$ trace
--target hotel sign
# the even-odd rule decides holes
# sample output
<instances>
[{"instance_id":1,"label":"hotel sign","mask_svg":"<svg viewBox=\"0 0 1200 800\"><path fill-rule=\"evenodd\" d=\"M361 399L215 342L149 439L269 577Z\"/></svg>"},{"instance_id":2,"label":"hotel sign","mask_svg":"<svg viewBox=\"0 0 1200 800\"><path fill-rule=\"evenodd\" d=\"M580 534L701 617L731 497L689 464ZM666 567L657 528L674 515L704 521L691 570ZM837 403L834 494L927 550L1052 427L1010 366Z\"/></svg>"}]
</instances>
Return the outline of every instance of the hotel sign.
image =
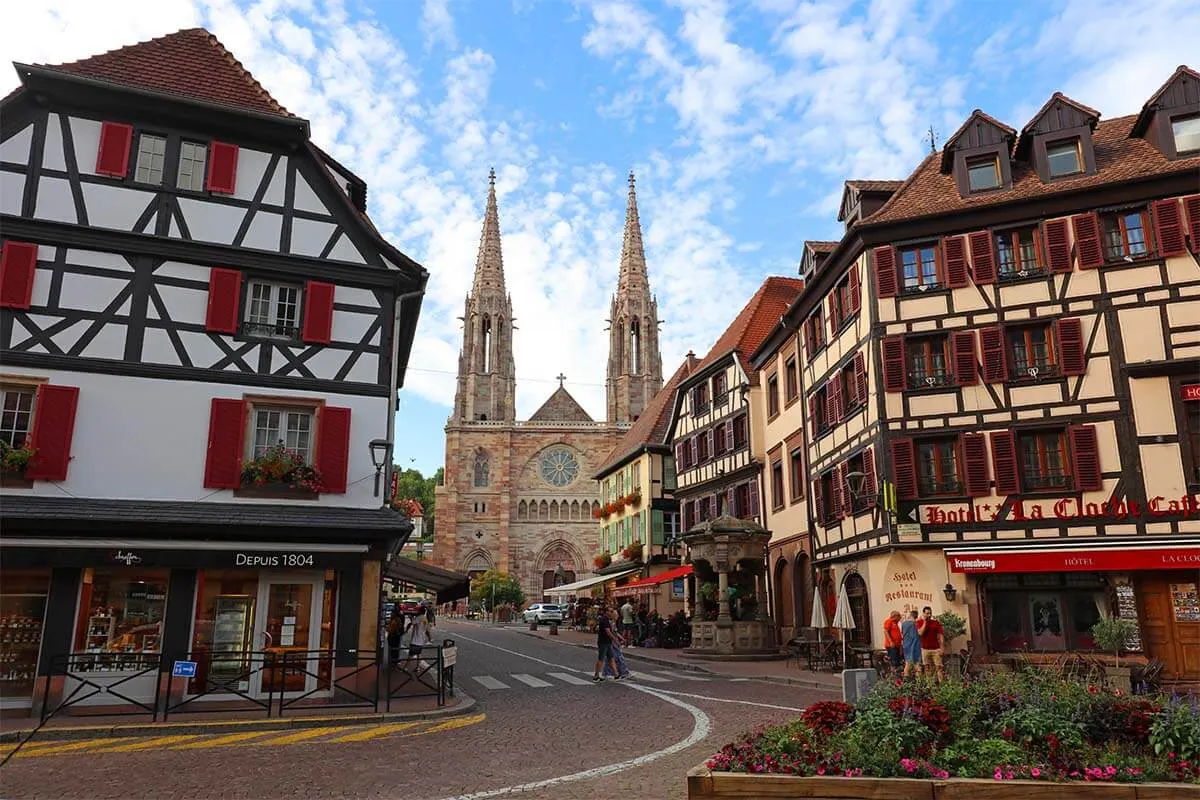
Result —
<instances>
[{"instance_id":1,"label":"hotel sign","mask_svg":"<svg viewBox=\"0 0 1200 800\"><path fill-rule=\"evenodd\" d=\"M1200 546L1181 546L1156 548L1110 548L1086 550L1066 550L994 551L981 550L977 553L952 553L947 556L951 572L974 574L1028 572L1115 571L1121 572L1147 570L1200 569Z\"/></svg>"},{"instance_id":2,"label":"hotel sign","mask_svg":"<svg viewBox=\"0 0 1200 800\"><path fill-rule=\"evenodd\" d=\"M1082 502L1073 497L1041 502L1032 502L1017 498L1009 505L1007 515L1002 518L1000 513L1005 509L1003 504L970 504L956 508L928 505L921 508L924 525L950 525L964 523L1018 523L1042 520L1120 520L1147 517L1200 516L1200 502L1192 494L1175 497L1156 496L1143 503L1133 500L1114 500L1099 502Z\"/></svg>"},{"instance_id":3,"label":"hotel sign","mask_svg":"<svg viewBox=\"0 0 1200 800\"><path fill-rule=\"evenodd\" d=\"M1200 384L1186 384L1181 387L1181 399L1185 401L1200 401Z\"/></svg>"}]
</instances>

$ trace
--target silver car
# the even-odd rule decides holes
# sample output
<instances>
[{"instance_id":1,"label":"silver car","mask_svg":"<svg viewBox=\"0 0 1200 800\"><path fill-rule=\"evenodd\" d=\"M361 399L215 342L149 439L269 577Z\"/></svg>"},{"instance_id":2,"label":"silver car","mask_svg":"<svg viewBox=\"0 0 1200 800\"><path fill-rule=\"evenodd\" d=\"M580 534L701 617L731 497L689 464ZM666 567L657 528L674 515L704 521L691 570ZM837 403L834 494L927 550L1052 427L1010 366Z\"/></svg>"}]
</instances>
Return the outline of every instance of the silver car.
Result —
<instances>
[{"instance_id":1,"label":"silver car","mask_svg":"<svg viewBox=\"0 0 1200 800\"><path fill-rule=\"evenodd\" d=\"M529 606L523 613L524 622L530 623L535 622L539 623L556 622L561 623L563 620L563 615L562 606L555 604L536 603Z\"/></svg>"}]
</instances>

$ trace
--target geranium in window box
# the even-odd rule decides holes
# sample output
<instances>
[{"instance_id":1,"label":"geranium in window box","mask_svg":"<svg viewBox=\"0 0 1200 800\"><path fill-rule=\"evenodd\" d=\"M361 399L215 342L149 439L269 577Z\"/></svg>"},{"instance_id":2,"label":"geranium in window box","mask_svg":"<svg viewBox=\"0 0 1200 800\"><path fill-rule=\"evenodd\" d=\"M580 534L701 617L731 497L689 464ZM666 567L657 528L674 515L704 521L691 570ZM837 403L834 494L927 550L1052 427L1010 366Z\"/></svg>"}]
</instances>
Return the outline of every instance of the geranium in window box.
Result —
<instances>
[{"instance_id":1,"label":"geranium in window box","mask_svg":"<svg viewBox=\"0 0 1200 800\"><path fill-rule=\"evenodd\" d=\"M391 506L405 516L410 518L423 516L423 508L419 501L411 498L394 498Z\"/></svg>"},{"instance_id":2,"label":"geranium in window box","mask_svg":"<svg viewBox=\"0 0 1200 800\"><path fill-rule=\"evenodd\" d=\"M611 554L606 551L596 555L593 560L594 566L599 569L609 566L611 564L612 558Z\"/></svg>"},{"instance_id":3,"label":"geranium in window box","mask_svg":"<svg viewBox=\"0 0 1200 800\"><path fill-rule=\"evenodd\" d=\"M593 510L592 515L594 519L598 519L605 518L609 515L605 507L600 507Z\"/></svg>"},{"instance_id":4,"label":"geranium in window box","mask_svg":"<svg viewBox=\"0 0 1200 800\"><path fill-rule=\"evenodd\" d=\"M640 489L635 489L627 495L624 499L628 506L635 507L641 503L642 497Z\"/></svg>"},{"instance_id":5,"label":"geranium in window box","mask_svg":"<svg viewBox=\"0 0 1200 800\"><path fill-rule=\"evenodd\" d=\"M639 543L634 543L625 547L622 551L622 557L629 562L640 558L642 553L642 545Z\"/></svg>"},{"instance_id":6,"label":"geranium in window box","mask_svg":"<svg viewBox=\"0 0 1200 800\"><path fill-rule=\"evenodd\" d=\"M0 439L0 485L7 486L27 486L32 484L25 476L26 467L36 453L36 449L27 447L23 444L19 447L14 447Z\"/></svg>"},{"instance_id":7,"label":"geranium in window box","mask_svg":"<svg viewBox=\"0 0 1200 800\"><path fill-rule=\"evenodd\" d=\"M268 448L261 456L244 463L241 479L242 489L238 491L241 496L261 496L284 495L293 496L316 495L322 489L322 476L318 470L305 462L300 455L279 444Z\"/></svg>"},{"instance_id":8,"label":"geranium in window box","mask_svg":"<svg viewBox=\"0 0 1200 800\"><path fill-rule=\"evenodd\" d=\"M616 502L611 502L606 504L604 508L609 515L616 513L621 510L622 506L619 506Z\"/></svg>"}]
</instances>

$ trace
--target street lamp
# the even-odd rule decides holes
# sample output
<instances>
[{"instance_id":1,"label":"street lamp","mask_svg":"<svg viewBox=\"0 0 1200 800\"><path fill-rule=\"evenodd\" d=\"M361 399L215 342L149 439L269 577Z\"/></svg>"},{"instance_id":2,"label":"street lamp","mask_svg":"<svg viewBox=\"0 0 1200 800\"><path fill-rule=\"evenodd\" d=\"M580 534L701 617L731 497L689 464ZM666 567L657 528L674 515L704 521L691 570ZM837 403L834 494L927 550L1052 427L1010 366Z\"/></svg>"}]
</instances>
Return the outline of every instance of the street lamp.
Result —
<instances>
[{"instance_id":1,"label":"street lamp","mask_svg":"<svg viewBox=\"0 0 1200 800\"><path fill-rule=\"evenodd\" d=\"M391 441L383 439L373 439L369 444L370 452L373 464L375 467L374 496L379 498L381 476L384 466L390 462L393 445Z\"/></svg>"}]
</instances>

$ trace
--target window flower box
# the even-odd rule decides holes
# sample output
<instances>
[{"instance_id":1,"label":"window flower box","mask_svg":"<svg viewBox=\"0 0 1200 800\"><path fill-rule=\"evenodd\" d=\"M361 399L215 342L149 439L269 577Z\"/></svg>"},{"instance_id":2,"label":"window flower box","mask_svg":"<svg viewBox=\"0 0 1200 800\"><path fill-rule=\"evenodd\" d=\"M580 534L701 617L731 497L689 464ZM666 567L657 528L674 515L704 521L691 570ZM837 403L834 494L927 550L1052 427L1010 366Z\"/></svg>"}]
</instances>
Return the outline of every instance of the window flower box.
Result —
<instances>
[{"instance_id":1,"label":"window flower box","mask_svg":"<svg viewBox=\"0 0 1200 800\"><path fill-rule=\"evenodd\" d=\"M631 507L636 507L641 503L642 497L640 490L634 490L625 497L624 500L627 505Z\"/></svg>"},{"instance_id":2,"label":"window flower box","mask_svg":"<svg viewBox=\"0 0 1200 800\"><path fill-rule=\"evenodd\" d=\"M244 463L241 477L241 488L235 491L235 497L287 497L301 499L315 498L322 488L322 477L319 471L307 463L296 453L279 444L269 448L260 456Z\"/></svg>"},{"instance_id":3,"label":"window flower box","mask_svg":"<svg viewBox=\"0 0 1200 800\"><path fill-rule=\"evenodd\" d=\"M37 450L25 446L13 447L0 440L0 486L7 488L27 488L32 486L32 481L25 477L26 468Z\"/></svg>"},{"instance_id":4,"label":"window flower box","mask_svg":"<svg viewBox=\"0 0 1200 800\"><path fill-rule=\"evenodd\" d=\"M640 560L642 552L642 547L641 543L634 543L625 547L622 551L622 557L628 561Z\"/></svg>"},{"instance_id":5,"label":"window flower box","mask_svg":"<svg viewBox=\"0 0 1200 800\"><path fill-rule=\"evenodd\" d=\"M593 560L594 565L597 569L601 569L610 565L612 561L612 557L610 553L607 552L603 552L596 555Z\"/></svg>"}]
</instances>

